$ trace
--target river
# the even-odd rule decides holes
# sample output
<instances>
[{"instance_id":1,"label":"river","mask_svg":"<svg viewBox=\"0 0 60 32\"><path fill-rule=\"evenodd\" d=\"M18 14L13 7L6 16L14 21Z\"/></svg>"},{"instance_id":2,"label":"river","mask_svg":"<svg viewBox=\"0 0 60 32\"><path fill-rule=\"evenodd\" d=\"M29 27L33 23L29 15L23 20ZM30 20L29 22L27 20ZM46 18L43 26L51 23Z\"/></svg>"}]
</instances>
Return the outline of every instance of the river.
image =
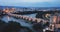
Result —
<instances>
[{"instance_id":1,"label":"river","mask_svg":"<svg viewBox=\"0 0 60 32\"><path fill-rule=\"evenodd\" d=\"M26 21L22 19L16 19L12 17L10 17L6 15L7 16L3 16L2 20L4 20L7 24L8 22L9 21L13 21L11 20L18 22L23 26L30 27L33 25L29 23L26 23ZM35 18L36 14L37 13L33 14L25 15L27 16Z\"/></svg>"}]
</instances>

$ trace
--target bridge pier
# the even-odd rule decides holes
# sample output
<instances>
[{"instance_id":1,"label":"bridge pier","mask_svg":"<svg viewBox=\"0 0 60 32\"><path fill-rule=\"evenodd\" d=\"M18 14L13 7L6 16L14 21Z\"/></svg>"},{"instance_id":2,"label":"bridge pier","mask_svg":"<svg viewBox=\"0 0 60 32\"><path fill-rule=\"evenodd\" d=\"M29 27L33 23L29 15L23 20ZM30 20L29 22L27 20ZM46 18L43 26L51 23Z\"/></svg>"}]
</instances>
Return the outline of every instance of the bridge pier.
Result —
<instances>
[{"instance_id":1,"label":"bridge pier","mask_svg":"<svg viewBox=\"0 0 60 32\"><path fill-rule=\"evenodd\" d=\"M27 21L34 22L32 23L37 23L41 22L41 19L44 23L48 22L44 20L39 18L34 18L22 15L11 14L9 15L17 18L23 19Z\"/></svg>"}]
</instances>

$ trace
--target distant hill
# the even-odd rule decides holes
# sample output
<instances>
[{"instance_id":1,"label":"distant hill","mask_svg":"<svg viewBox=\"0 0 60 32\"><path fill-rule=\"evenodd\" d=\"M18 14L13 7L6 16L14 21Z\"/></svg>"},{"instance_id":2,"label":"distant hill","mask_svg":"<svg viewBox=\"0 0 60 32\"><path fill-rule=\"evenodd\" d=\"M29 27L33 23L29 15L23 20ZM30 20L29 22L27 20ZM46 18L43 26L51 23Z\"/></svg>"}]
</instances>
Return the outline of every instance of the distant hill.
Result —
<instances>
[{"instance_id":1,"label":"distant hill","mask_svg":"<svg viewBox=\"0 0 60 32\"><path fill-rule=\"evenodd\" d=\"M7 8L5 7L12 8L60 8L60 7L26 7L14 6L0 6L2 8Z\"/></svg>"},{"instance_id":2,"label":"distant hill","mask_svg":"<svg viewBox=\"0 0 60 32\"><path fill-rule=\"evenodd\" d=\"M7 8L31 8L42 9L52 9L52 8L56 9L60 9L60 7L26 7L14 6L0 6L0 9Z\"/></svg>"}]
</instances>

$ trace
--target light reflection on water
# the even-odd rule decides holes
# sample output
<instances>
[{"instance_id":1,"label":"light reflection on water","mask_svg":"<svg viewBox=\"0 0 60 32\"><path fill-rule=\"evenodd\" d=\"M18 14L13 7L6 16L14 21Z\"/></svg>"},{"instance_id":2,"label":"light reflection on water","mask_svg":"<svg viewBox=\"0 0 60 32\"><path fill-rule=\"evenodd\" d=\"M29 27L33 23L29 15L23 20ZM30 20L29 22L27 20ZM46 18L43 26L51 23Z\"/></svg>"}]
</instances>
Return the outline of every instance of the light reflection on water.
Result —
<instances>
[{"instance_id":1,"label":"light reflection on water","mask_svg":"<svg viewBox=\"0 0 60 32\"><path fill-rule=\"evenodd\" d=\"M13 21L11 20L18 22L23 26L30 27L32 26L32 24L26 23L26 21L22 19L16 19L12 17L5 16L1 19L8 23L8 21ZM35 18L36 14L32 14L28 15L25 16L29 16Z\"/></svg>"}]
</instances>

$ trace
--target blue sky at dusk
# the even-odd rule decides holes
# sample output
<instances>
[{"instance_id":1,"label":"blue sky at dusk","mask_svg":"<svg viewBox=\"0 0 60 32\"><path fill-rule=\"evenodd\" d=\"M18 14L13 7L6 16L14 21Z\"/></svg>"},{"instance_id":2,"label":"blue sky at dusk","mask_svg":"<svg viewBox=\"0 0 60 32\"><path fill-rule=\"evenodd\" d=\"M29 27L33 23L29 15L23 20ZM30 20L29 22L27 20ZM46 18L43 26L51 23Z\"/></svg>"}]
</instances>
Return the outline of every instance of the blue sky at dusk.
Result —
<instances>
[{"instance_id":1,"label":"blue sky at dusk","mask_svg":"<svg viewBox=\"0 0 60 32\"><path fill-rule=\"evenodd\" d=\"M60 0L0 0L0 6L15 6L28 7L60 7Z\"/></svg>"}]
</instances>

